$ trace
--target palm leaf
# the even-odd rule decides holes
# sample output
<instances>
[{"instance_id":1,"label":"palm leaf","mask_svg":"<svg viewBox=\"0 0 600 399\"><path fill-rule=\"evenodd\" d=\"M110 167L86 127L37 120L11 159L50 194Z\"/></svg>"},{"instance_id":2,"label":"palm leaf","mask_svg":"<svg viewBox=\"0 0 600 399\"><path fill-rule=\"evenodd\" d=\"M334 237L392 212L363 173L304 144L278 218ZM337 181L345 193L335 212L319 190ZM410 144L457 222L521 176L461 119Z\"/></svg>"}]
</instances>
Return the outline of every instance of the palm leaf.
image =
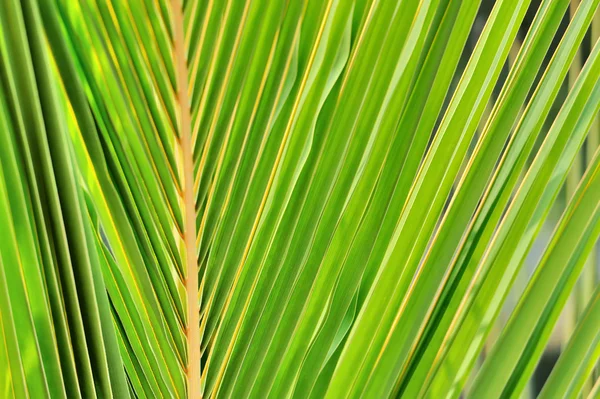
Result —
<instances>
[{"instance_id":1,"label":"palm leaf","mask_svg":"<svg viewBox=\"0 0 600 399\"><path fill-rule=\"evenodd\" d=\"M522 395L571 295L583 310L541 397L596 395L600 332L594 250L600 231L596 116L600 107L600 47L596 42L598 0L496 0L365 0L285 1L235 0L7 0L0 5L0 236L0 369L0 392L7 397L460 397L510 397ZM532 277L519 277L531 257L537 257ZM515 309L505 307L512 291L519 297ZM545 246L544 226L556 227ZM514 285L523 279L523 293Z\"/></svg>"}]
</instances>

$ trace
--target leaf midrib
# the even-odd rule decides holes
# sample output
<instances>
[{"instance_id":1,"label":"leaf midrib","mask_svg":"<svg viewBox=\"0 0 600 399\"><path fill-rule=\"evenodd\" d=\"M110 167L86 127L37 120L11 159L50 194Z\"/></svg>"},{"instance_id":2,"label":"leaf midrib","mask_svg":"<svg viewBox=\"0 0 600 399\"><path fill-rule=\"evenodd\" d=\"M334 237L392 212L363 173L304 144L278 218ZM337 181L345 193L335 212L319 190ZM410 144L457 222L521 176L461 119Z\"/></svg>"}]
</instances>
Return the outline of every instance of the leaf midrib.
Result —
<instances>
[{"instance_id":1,"label":"leaf midrib","mask_svg":"<svg viewBox=\"0 0 600 399\"><path fill-rule=\"evenodd\" d=\"M183 7L179 0L171 0L174 22L174 60L176 64L177 90L177 100L179 104L180 120L180 127L179 136L183 165L184 230L183 235L186 253L185 262L185 270L186 278L184 282L186 291L187 315L186 337L187 341L187 363L186 368L187 394L188 398L201 398L200 379L200 347L199 324L199 306L197 298L198 288L198 273L195 222L196 221L194 191L193 162L193 150L191 138L191 119L187 86L188 86L188 73L186 56L184 26Z\"/></svg>"}]
</instances>

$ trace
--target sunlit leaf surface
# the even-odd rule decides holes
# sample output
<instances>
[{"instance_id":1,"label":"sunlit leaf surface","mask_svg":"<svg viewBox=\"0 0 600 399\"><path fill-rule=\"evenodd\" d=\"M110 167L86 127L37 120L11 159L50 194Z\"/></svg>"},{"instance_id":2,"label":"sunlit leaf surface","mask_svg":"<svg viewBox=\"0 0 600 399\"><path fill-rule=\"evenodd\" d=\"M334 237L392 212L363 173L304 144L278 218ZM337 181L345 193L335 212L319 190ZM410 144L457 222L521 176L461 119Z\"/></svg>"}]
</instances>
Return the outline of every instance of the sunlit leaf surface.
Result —
<instances>
[{"instance_id":1,"label":"sunlit leaf surface","mask_svg":"<svg viewBox=\"0 0 600 399\"><path fill-rule=\"evenodd\" d=\"M1 0L0 11L0 396L10 398L472 398L599 398L600 289L596 250L600 229L600 13L594 0Z\"/></svg>"}]
</instances>

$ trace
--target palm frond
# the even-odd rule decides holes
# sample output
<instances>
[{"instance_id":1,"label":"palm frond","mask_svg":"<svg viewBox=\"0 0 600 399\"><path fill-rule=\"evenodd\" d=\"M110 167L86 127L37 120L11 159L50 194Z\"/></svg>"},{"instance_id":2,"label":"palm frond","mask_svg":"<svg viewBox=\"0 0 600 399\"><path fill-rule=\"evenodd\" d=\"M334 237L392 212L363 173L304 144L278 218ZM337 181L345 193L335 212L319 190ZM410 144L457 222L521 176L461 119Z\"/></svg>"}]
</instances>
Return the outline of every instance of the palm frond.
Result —
<instances>
[{"instance_id":1,"label":"palm frond","mask_svg":"<svg viewBox=\"0 0 600 399\"><path fill-rule=\"evenodd\" d=\"M599 0L327 0L323 1L203 0L5 0L0 6L0 327L0 390L5 397L449 397L517 397L524 392L571 296L577 299L577 323L540 397L597 396L600 328L595 248L600 232L600 193L597 115L600 108L600 46L597 42ZM506 306L510 295L518 297L515 308Z\"/></svg>"}]
</instances>

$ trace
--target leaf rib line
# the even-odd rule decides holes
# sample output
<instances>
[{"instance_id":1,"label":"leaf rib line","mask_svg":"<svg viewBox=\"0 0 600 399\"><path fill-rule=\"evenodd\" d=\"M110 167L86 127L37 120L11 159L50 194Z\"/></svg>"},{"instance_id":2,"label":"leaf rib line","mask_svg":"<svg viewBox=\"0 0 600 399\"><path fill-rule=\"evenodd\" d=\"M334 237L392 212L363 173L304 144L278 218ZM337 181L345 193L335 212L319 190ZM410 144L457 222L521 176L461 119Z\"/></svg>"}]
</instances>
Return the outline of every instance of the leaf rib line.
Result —
<instances>
[{"instance_id":1,"label":"leaf rib line","mask_svg":"<svg viewBox=\"0 0 600 399\"><path fill-rule=\"evenodd\" d=\"M191 136L191 118L187 87L188 81L187 77L188 73L186 57L183 6L179 0L171 0L173 13L175 34L174 39L174 59L176 63L177 91L177 98L180 108L180 130L179 135L183 164L184 182L183 187L185 215L184 222L184 240L186 255L185 269L186 275L185 284L187 304L187 326L186 331L188 360L186 369L187 393L187 398L201 398L200 373L199 304L197 297L198 289L198 267L196 253L196 234L195 227L196 223L195 200L194 195L193 150Z\"/></svg>"}]
</instances>

